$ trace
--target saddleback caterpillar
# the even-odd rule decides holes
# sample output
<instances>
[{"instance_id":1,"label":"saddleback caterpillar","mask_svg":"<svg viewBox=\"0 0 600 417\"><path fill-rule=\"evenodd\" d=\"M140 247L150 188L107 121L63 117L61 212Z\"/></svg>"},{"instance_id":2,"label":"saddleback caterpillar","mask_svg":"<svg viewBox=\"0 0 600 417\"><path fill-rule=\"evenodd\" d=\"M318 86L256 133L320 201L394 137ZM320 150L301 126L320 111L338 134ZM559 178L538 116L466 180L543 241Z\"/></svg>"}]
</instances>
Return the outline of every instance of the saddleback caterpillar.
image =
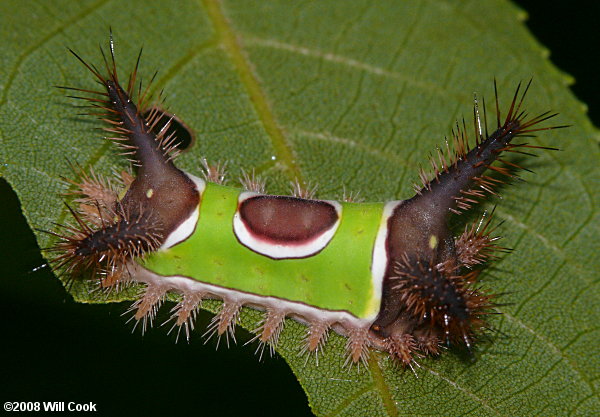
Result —
<instances>
[{"instance_id":1,"label":"saddleback caterpillar","mask_svg":"<svg viewBox=\"0 0 600 417\"><path fill-rule=\"evenodd\" d=\"M506 115L501 119L496 91L496 129L488 134L484 105L481 118L476 99L474 109L474 145L469 146L464 122L453 131L449 142L431 158L432 176L421 170L415 196L406 200L370 203L317 200L298 183L293 196L266 195L264 183L250 174L240 179L242 189L223 185L222 167L205 166L203 179L176 168L177 138L168 132L171 120L149 102L149 96L136 85L137 65L126 84L119 82L111 38L110 57L104 56L105 70L100 70L73 53L102 85L101 91L74 88L106 125L105 130L134 164L136 176L123 174L121 190L91 171L70 182L77 186L77 198L68 206L73 222L51 232L59 241L50 249L53 267L67 278L82 277L98 280L101 288L117 290L124 284L139 283L146 288L133 306L135 320L150 324L166 295L176 293L181 299L173 310L172 321L189 335L198 308L204 299L223 300L207 334L232 337L242 306L263 310L265 317L255 336L263 347L276 345L286 317L307 325L303 351L316 353L324 347L330 329L347 337L347 364L365 361L371 349L385 352L410 368L417 357L438 355L444 345L473 346L487 328L486 317L495 312L496 296L481 287L479 278L482 268L501 251L487 216L466 227L458 238L448 227L450 217L466 211L489 195L521 166L500 158L504 153L543 147L513 141L532 132L556 128L538 125L556 114L545 113L529 118L522 106L530 84L517 88Z\"/></svg>"}]
</instances>

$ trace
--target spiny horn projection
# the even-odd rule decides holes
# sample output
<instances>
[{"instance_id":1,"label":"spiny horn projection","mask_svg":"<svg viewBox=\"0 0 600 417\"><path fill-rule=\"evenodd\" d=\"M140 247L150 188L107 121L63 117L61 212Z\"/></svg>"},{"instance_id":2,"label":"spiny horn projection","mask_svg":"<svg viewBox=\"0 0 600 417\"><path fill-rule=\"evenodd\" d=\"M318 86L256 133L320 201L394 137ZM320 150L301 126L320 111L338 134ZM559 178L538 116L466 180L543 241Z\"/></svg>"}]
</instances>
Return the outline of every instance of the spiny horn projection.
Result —
<instances>
[{"instance_id":1,"label":"spiny horn projection","mask_svg":"<svg viewBox=\"0 0 600 417\"><path fill-rule=\"evenodd\" d=\"M493 310L494 305L490 297L475 286L479 271L471 271L464 275L454 274L439 270L427 262L406 259L396 267L395 285L394 289L399 291L406 310L412 318L420 318L418 326L428 322L432 327L440 330L441 334L440 339L446 342L463 343L470 347L473 334L476 330L485 326L484 316Z\"/></svg>"},{"instance_id":2,"label":"spiny horn projection","mask_svg":"<svg viewBox=\"0 0 600 417\"><path fill-rule=\"evenodd\" d=\"M519 152L526 148L557 150L553 148L531 145L527 143L513 144L513 139L539 131L562 128L567 126L536 127L541 123L556 116L557 113L546 112L530 118L522 108L523 103L532 81L530 80L520 96L521 82L517 87L505 119L501 122L496 82L494 82L496 101L497 129L491 134L487 133L486 115L484 110L484 133L480 116L477 98L474 105L474 126L475 146L469 150L468 138L464 121L462 127L458 123L452 133L453 151L447 143L446 153L438 149L437 159L431 158L430 162L434 172L430 179L422 170L421 176L422 185L416 189L418 195L417 199L430 206L442 207L456 214L469 209L488 194L495 194L494 187L504 181L482 174L489 169L511 178L515 177L510 169L526 169L521 166L500 158L502 152ZM495 161L501 162L505 167L491 165Z\"/></svg>"},{"instance_id":3,"label":"spiny horn projection","mask_svg":"<svg viewBox=\"0 0 600 417\"><path fill-rule=\"evenodd\" d=\"M177 228L197 207L199 200L199 195L193 180L173 165L170 155L168 157L169 146L165 146L165 138L160 136L165 129L162 129L158 136L152 132L152 125L145 120L129 96L118 84L114 62L114 54L111 48L111 56L113 62L111 76L105 83L111 102L111 109L115 111L118 116L117 126L112 130L123 137L128 144L132 148L139 166L136 178L130 186L122 202L124 206L150 208L157 216L162 224L165 231L165 238ZM169 143L172 138L166 138Z\"/></svg>"},{"instance_id":4,"label":"spiny horn projection","mask_svg":"<svg viewBox=\"0 0 600 417\"><path fill-rule=\"evenodd\" d=\"M110 59L101 51L104 60L106 75L71 50L70 51L94 76L105 89L101 91L69 87L60 87L85 94L74 98L85 100L93 110L89 113L109 124L104 130L113 134L112 140L129 156L137 167L137 176L128 186L124 197L118 202L116 193L98 181L94 174L81 176L78 193L84 195L86 206L97 206L98 210L85 210L85 206L79 205L83 216L70 209L78 227L65 227L60 235L61 241L53 250L61 254L54 260L57 266L72 269L83 264L91 266L105 259L122 270L127 262L147 252L157 250L167 239L197 208L199 201L199 194L194 180L173 165L175 137L165 135L167 123L156 135L152 130L159 122L163 113L150 111L148 121L142 116L150 98L150 84L142 91L141 80L136 91L137 76L141 55L140 50L134 70L128 80L127 89L120 87L111 33L110 46ZM105 208L119 205L119 210L112 218L102 220L99 227L94 227L94 215L105 213ZM107 196L116 199L112 204L106 200Z\"/></svg>"},{"instance_id":5,"label":"spiny horn projection","mask_svg":"<svg viewBox=\"0 0 600 417\"><path fill-rule=\"evenodd\" d=\"M56 225L62 230L58 232L46 232L60 239L48 252L57 254L51 261L56 269L61 270L70 277L77 277L89 272L94 276L101 276L102 273L116 283L127 275L127 262L159 247L163 236L162 228L160 224L151 213L142 212L132 213L126 208L119 204L117 210L108 218L104 218L99 211L99 226L86 222L78 212L66 205L76 223L75 225Z\"/></svg>"},{"instance_id":6,"label":"spiny horn projection","mask_svg":"<svg viewBox=\"0 0 600 417\"><path fill-rule=\"evenodd\" d=\"M430 159L434 174L429 176L422 170L420 174L422 182L414 197L397 204L388 220L388 235L386 243L389 258L383 283L383 295L380 311L371 328L375 346L389 351L407 365L413 360L410 352L418 351L433 355L438 354L440 343L464 345L470 350L474 340L487 327L485 316L494 313L494 297L482 289L478 283L478 276L484 263L495 258L497 253L509 251L496 243L499 238L492 236L495 229L489 225L491 217L466 228L463 234L456 240L448 225L450 215L464 212L490 194L496 194L495 187L505 181L485 174L488 169L509 177L516 177L512 170L523 168L518 165L500 158L503 152L522 152L525 148L554 149L525 143L513 143L515 138L529 135L538 131L561 128L566 126L541 127L537 125L557 115L546 112L530 118L522 108L525 97L530 86L531 80L521 94L521 84L517 87L505 118L501 121L495 82L497 129L490 134L487 129L487 116L484 108L482 124L477 98L473 108L475 145L469 148L465 122L458 124L452 134L452 146L446 142L446 151L438 150L436 158ZM493 165L495 161L503 163L505 167Z\"/></svg>"}]
</instances>

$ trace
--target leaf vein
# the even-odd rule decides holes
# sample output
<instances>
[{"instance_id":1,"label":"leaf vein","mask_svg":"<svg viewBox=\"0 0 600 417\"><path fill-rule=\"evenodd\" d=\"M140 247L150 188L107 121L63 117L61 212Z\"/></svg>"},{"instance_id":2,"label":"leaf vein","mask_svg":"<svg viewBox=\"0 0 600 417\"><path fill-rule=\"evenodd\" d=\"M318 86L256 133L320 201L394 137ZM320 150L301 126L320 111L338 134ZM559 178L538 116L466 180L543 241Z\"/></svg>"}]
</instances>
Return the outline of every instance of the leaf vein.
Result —
<instances>
[{"instance_id":1,"label":"leaf vein","mask_svg":"<svg viewBox=\"0 0 600 417\"><path fill-rule=\"evenodd\" d=\"M588 284L592 282L586 275L582 273L585 269L584 266L579 263L573 262L573 260L567 258L562 249L543 235L535 230L530 226L518 220L510 214L500 209L495 210L499 216L509 221L513 224L541 242L545 247L553 252L561 258L566 263L573 267L580 272L581 278L587 282Z\"/></svg>"},{"instance_id":2,"label":"leaf vein","mask_svg":"<svg viewBox=\"0 0 600 417\"><path fill-rule=\"evenodd\" d=\"M345 400L334 410L326 417L334 417L338 415L343 411L351 404L365 393L370 391L371 387L367 386L350 396L347 396Z\"/></svg>"},{"instance_id":3,"label":"leaf vein","mask_svg":"<svg viewBox=\"0 0 600 417\"><path fill-rule=\"evenodd\" d=\"M298 45L282 42L276 40L259 38L248 35L244 37L246 45L276 49L294 53L345 66L349 68L366 72L378 76L404 81L411 85L439 96L452 98L454 100L464 101L465 96L463 94L450 92L449 90L440 89L437 85L419 80L406 74L390 70L356 60L355 59Z\"/></svg>"},{"instance_id":4,"label":"leaf vein","mask_svg":"<svg viewBox=\"0 0 600 417\"><path fill-rule=\"evenodd\" d=\"M352 139L339 137L333 135L327 132L314 132L298 129L293 129L292 132L298 135L306 136L314 139L343 145L351 148L355 148L365 152L379 159L385 160L405 167L409 167L408 163L403 159L388 152L384 152L361 143Z\"/></svg>"},{"instance_id":5,"label":"leaf vein","mask_svg":"<svg viewBox=\"0 0 600 417\"><path fill-rule=\"evenodd\" d=\"M576 374L587 384L591 391L595 393L596 391L594 386L591 382L586 376L585 373L579 370L578 366L555 345L550 341L520 320L516 317L508 313L504 312L503 316L525 330L533 335L537 339L542 342L558 357L563 359Z\"/></svg>"},{"instance_id":6,"label":"leaf vein","mask_svg":"<svg viewBox=\"0 0 600 417\"><path fill-rule=\"evenodd\" d=\"M155 84L154 82L150 93L155 95L155 92L163 89L168 83L171 80L184 69L186 65L190 63L195 58L202 53L219 45L217 39L210 39L205 42L199 44L192 48L172 65L160 79Z\"/></svg>"},{"instance_id":7,"label":"leaf vein","mask_svg":"<svg viewBox=\"0 0 600 417\"><path fill-rule=\"evenodd\" d=\"M458 383L443 376L439 373L430 368L421 365L421 368L425 369L433 375L437 377L441 380L447 383L456 389L460 391L482 405L486 409L496 415L501 415L498 410L495 409L488 404L487 401L474 394L474 393L460 386Z\"/></svg>"},{"instance_id":8,"label":"leaf vein","mask_svg":"<svg viewBox=\"0 0 600 417\"><path fill-rule=\"evenodd\" d=\"M388 415L394 417L398 416L398 410L395 405L395 402L393 398L388 385L385 379L377 359L375 355L371 355L368 361L368 366L371 374L373 378L373 387L381 396L383 403Z\"/></svg>"},{"instance_id":9,"label":"leaf vein","mask_svg":"<svg viewBox=\"0 0 600 417\"><path fill-rule=\"evenodd\" d=\"M65 30L65 28L72 25L86 17L104 4L108 2L108 0L99 0L91 6L52 30L28 48L24 50L22 54L19 55L6 80L0 99L0 108L7 102L9 92L16 76L19 72L19 70L27 58L57 35Z\"/></svg>"},{"instance_id":10,"label":"leaf vein","mask_svg":"<svg viewBox=\"0 0 600 417\"><path fill-rule=\"evenodd\" d=\"M227 53L240 78L247 92L256 112L262 123L264 128L272 143L278 160L285 166L288 174L292 180L297 179L303 183L302 175L291 146L286 138L282 129L278 124L276 120L267 97L252 66L240 42L241 37L236 34L231 24L226 17L218 0L203 0L206 11L212 23L223 48Z\"/></svg>"}]
</instances>

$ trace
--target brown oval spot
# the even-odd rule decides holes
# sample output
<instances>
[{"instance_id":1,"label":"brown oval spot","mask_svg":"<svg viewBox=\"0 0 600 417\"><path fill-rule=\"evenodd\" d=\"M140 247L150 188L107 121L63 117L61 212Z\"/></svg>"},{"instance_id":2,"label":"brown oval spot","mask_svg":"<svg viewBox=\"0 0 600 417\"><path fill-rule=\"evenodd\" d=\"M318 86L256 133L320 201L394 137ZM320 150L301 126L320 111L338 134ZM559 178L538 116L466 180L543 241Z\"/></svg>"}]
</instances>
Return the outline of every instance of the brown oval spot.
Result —
<instances>
[{"instance_id":1,"label":"brown oval spot","mask_svg":"<svg viewBox=\"0 0 600 417\"><path fill-rule=\"evenodd\" d=\"M240 205L239 210L240 218L251 233L260 239L280 243L301 244L317 237L334 226L338 219L338 215L334 206L326 202L303 199L285 196L255 196L244 200Z\"/></svg>"}]
</instances>

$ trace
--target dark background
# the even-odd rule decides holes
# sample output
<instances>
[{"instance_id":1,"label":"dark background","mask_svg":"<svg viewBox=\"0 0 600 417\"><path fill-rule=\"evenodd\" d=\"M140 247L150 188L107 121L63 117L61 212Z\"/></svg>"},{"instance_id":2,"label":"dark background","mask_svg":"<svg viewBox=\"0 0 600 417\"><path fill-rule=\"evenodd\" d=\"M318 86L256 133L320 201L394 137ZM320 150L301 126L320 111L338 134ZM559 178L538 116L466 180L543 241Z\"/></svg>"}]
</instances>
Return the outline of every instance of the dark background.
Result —
<instances>
[{"instance_id":1,"label":"dark background","mask_svg":"<svg viewBox=\"0 0 600 417\"><path fill-rule=\"evenodd\" d=\"M47 269L31 272L36 267L44 263L32 233L28 228L20 211L18 200L5 181L0 179L0 229L2 233L0 244L1 343L3 353L0 401L63 401L96 402L100 411L116 414L142 415L191 413L208 416L217 415L311 415L305 395L284 361L278 357L258 361L253 346L220 349L215 356L213 342L203 346L201 331L196 331L190 344L181 341L174 346L174 338L165 335L167 329L155 329L142 336L139 331L131 335L131 327L121 315L128 306L118 304L89 306L75 303ZM600 8L597 2L574 1L558 2L521 0L517 3L529 13L528 26L538 40L552 52L551 59L558 67L574 76L578 82L571 89L589 108L589 115L595 125L600 125L600 92L599 71L600 33L599 28ZM203 329L209 317L205 312L198 324L199 329ZM248 337L242 331L238 330L240 337ZM163 318L168 308L162 308Z\"/></svg>"}]
</instances>

